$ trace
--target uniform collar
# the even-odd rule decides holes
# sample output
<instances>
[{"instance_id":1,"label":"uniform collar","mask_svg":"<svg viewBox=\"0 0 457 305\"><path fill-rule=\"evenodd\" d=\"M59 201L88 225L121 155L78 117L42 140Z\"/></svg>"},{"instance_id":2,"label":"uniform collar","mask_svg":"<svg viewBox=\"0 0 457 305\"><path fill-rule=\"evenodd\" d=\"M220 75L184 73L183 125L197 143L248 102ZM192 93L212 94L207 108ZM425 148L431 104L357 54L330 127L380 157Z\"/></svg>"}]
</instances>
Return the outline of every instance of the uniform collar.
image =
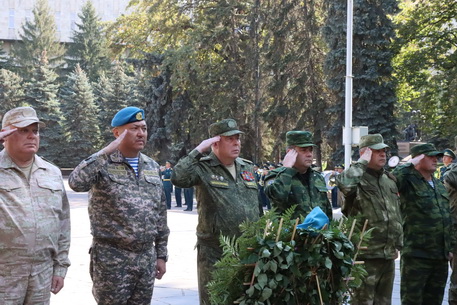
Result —
<instances>
[{"instance_id":1,"label":"uniform collar","mask_svg":"<svg viewBox=\"0 0 457 305\"><path fill-rule=\"evenodd\" d=\"M112 162L117 163L123 163L125 158L120 151L121 150L117 150L112 153L112 154L108 155ZM140 152L138 155L139 159L139 163L144 161Z\"/></svg>"},{"instance_id":2,"label":"uniform collar","mask_svg":"<svg viewBox=\"0 0 457 305\"><path fill-rule=\"evenodd\" d=\"M13 168L20 169L18 165L13 161L5 149L3 149L0 153L0 168L2 168L6 169ZM45 169L46 167L46 163L42 158L35 154L34 163L37 168Z\"/></svg>"},{"instance_id":3,"label":"uniform collar","mask_svg":"<svg viewBox=\"0 0 457 305\"><path fill-rule=\"evenodd\" d=\"M220 166L218 165L224 166L213 152L211 152L207 157L210 161L210 166ZM237 157L234 162L235 166L241 165L240 166L246 165L246 162L241 158Z\"/></svg>"}]
</instances>

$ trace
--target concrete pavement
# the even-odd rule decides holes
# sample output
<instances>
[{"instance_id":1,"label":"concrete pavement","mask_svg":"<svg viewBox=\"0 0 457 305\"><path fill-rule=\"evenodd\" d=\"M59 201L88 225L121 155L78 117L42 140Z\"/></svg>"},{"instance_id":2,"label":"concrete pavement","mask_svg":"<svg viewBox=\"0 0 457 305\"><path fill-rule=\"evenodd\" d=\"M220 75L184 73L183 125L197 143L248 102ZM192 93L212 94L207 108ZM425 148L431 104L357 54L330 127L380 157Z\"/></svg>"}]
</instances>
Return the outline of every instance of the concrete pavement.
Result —
<instances>
[{"instance_id":1,"label":"concrete pavement","mask_svg":"<svg viewBox=\"0 0 457 305\"><path fill-rule=\"evenodd\" d=\"M167 264L167 271L162 280L156 280L152 304L157 305L199 305L196 265L196 252L194 248L196 241L195 229L197 224L197 214L195 210L191 212L184 212L182 208L173 207L176 203L172 201L172 209L168 211L168 224L171 231L169 239L169 260ZM66 184L71 207L72 233L72 238L70 250L70 259L72 264L69 269L65 281L65 286L59 294L51 296L51 305L97 305L91 294L92 283L89 274L89 256L88 252L91 242L87 204L87 193L74 193ZM400 305L400 293L399 260L396 260L396 275L393 294L393 305ZM447 304L447 286L443 305Z\"/></svg>"}]
</instances>

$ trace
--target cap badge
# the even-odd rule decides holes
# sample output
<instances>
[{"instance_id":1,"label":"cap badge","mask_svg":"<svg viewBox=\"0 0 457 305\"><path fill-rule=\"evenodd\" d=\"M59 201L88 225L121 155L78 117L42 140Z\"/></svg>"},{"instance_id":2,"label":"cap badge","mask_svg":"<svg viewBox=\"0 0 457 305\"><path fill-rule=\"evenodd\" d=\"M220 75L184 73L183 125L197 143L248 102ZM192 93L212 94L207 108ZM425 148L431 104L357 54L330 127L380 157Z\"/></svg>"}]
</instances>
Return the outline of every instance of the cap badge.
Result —
<instances>
[{"instance_id":1,"label":"cap badge","mask_svg":"<svg viewBox=\"0 0 457 305\"><path fill-rule=\"evenodd\" d=\"M136 117L137 120L143 120L142 112L138 112L135 117Z\"/></svg>"},{"instance_id":2,"label":"cap badge","mask_svg":"<svg viewBox=\"0 0 457 305\"><path fill-rule=\"evenodd\" d=\"M228 127L233 128L237 127L236 126L236 123L233 121L229 121L228 123Z\"/></svg>"}]
</instances>

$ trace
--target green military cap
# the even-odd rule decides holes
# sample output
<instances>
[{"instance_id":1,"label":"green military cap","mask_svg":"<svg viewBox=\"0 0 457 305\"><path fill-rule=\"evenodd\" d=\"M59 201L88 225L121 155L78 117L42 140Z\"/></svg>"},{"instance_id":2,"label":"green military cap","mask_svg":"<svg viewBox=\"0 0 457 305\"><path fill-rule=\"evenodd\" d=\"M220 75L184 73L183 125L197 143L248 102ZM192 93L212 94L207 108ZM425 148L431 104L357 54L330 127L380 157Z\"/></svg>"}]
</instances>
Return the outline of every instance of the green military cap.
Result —
<instances>
[{"instance_id":1,"label":"green military cap","mask_svg":"<svg viewBox=\"0 0 457 305\"><path fill-rule=\"evenodd\" d=\"M424 154L428 156L443 156L443 152L439 151L436 150L435 146L431 143L425 143L427 144L422 144L412 147L410 153L412 158L413 158L419 155Z\"/></svg>"},{"instance_id":2,"label":"green military cap","mask_svg":"<svg viewBox=\"0 0 457 305\"><path fill-rule=\"evenodd\" d=\"M313 143L313 135L311 132L307 131L290 131L286 133L286 142L287 146L296 146L301 147L318 146Z\"/></svg>"},{"instance_id":3,"label":"green military cap","mask_svg":"<svg viewBox=\"0 0 457 305\"><path fill-rule=\"evenodd\" d=\"M383 138L381 134L367 134L369 135L362 136L360 140L359 148L361 148L368 147L372 149L379 150L384 148L388 148L390 147L383 142Z\"/></svg>"},{"instance_id":4,"label":"green military cap","mask_svg":"<svg viewBox=\"0 0 457 305\"><path fill-rule=\"evenodd\" d=\"M243 134L245 133L239 130L236 121L233 119L224 119L220 121L212 124L211 124L209 128L209 133L211 137L218 136L230 136L238 134Z\"/></svg>"},{"instance_id":5,"label":"green military cap","mask_svg":"<svg viewBox=\"0 0 457 305\"><path fill-rule=\"evenodd\" d=\"M455 154L452 150L448 148L449 149L445 149L443 152L444 156L448 156L452 158L452 159L456 159L456 155Z\"/></svg>"}]
</instances>

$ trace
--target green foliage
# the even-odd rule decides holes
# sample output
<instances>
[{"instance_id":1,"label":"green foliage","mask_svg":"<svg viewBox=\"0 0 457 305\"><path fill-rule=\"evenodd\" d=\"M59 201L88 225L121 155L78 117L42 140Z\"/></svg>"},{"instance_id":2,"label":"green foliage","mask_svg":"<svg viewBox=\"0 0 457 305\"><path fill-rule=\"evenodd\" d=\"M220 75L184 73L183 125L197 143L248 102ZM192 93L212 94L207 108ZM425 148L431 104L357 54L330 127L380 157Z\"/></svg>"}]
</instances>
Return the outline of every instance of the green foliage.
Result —
<instances>
[{"instance_id":1,"label":"green foliage","mask_svg":"<svg viewBox=\"0 0 457 305\"><path fill-rule=\"evenodd\" d=\"M64 140L63 130L62 126L64 118L60 108L60 102L57 97L58 91L57 74L49 66L47 61L46 52L43 53L40 64L36 66L32 73L32 77L25 85L26 103L35 109L39 118L47 125L40 132L41 136L40 143L40 149L39 153L47 159L59 165L63 165L62 155L60 149Z\"/></svg>"},{"instance_id":2,"label":"green foliage","mask_svg":"<svg viewBox=\"0 0 457 305\"><path fill-rule=\"evenodd\" d=\"M4 114L9 110L16 107L24 106L24 92L21 84L22 80L18 75L13 72L4 69L0 69L0 114Z\"/></svg>"},{"instance_id":3,"label":"green foliage","mask_svg":"<svg viewBox=\"0 0 457 305\"><path fill-rule=\"evenodd\" d=\"M33 9L33 19L25 22L22 27L22 33L19 34L20 38L20 42L16 42L13 46L12 51L12 56L16 65L22 67L21 74L27 75L34 67L40 63L41 56L44 51L47 53L47 57L51 64L54 66L60 62L65 52L65 47L58 42L56 32L57 30L54 18L50 11L50 10L47 0L37 0Z\"/></svg>"},{"instance_id":4,"label":"green foliage","mask_svg":"<svg viewBox=\"0 0 457 305\"><path fill-rule=\"evenodd\" d=\"M399 101L398 108L398 115L402 120L401 128L404 129L411 122L417 123L422 132L422 141L434 141L440 148L453 147L453 138L457 132L457 119L455 115L457 111L457 60L455 40L457 29L455 25L455 17L457 13L457 6L455 1L447 1L430 0L413 2L403 1L402 12L394 19L398 29L398 38L396 43L399 53L394 60L395 73L400 82L397 92ZM421 110L421 116L411 117L412 110Z\"/></svg>"},{"instance_id":5,"label":"green foliage","mask_svg":"<svg viewBox=\"0 0 457 305\"><path fill-rule=\"evenodd\" d=\"M319 304L321 296L324 304L341 304L348 300L348 293L351 288L359 286L366 273L362 265L353 265L355 250L353 245L343 232L348 224L343 224L340 231L338 223L331 223L329 229L317 230L312 229L306 230L298 229L293 237L295 224L295 220L291 218L294 208L290 208L281 218L274 210L265 215L258 221L254 223L244 223L241 227L242 234L238 239L221 236L220 241L223 248L223 256L216 264L216 268L213 274L213 281L208 284L211 299L211 303L220 305L237 303L245 305L250 304L286 304L290 305ZM346 280L350 277L355 277L350 281Z\"/></svg>"},{"instance_id":6,"label":"green foliage","mask_svg":"<svg viewBox=\"0 0 457 305\"><path fill-rule=\"evenodd\" d=\"M99 149L100 135L100 130L98 124L98 109L95 103L95 97L87 76L83 70L76 64L75 71L69 75L66 84L61 90L60 95L63 106L65 118L69 118L65 121L64 128L67 141L66 145L65 162L66 166L71 167L75 167L83 159L97 151Z\"/></svg>"},{"instance_id":7,"label":"green foliage","mask_svg":"<svg viewBox=\"0 0 457 305\"><path fill-rule=\"evenodd\" d=\"M73 70L78 63L82 70L86 71L91 82L95 82L99 77L102 72L109 70L110 63L108 43L99 18L91 1L87 1L82 8L80 14L78 14L81 21L81 24L76 23L77 29L72 34L72 42L69 46L67 53L67 62L70 70Z\"/></svg>"}]
</instances>

